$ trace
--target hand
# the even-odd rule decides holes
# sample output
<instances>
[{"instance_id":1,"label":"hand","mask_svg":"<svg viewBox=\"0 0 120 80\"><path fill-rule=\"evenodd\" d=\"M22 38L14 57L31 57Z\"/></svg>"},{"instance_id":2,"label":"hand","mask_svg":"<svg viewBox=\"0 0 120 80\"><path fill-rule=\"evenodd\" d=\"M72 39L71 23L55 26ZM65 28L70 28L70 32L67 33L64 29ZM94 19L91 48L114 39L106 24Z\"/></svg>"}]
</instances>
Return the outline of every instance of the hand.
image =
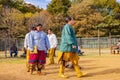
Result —
<instances>
[{"instance_id":1,"label":"hand","mask_svg":"<svg viewBox=\"0 0 120 80\"><path fill-rule=\"evenodd\" d=\"M76 46L72 46L73 49L76 49Z\"/></svg>"},{"instance_id":2,"label":"hand","mask_svg":"<svg viewBox=\"0 0 120 80\"><path fill-rule=\"evenodd\" d=\"M29 51L32 52L34 51Z\"/></svg>"}]
</instances>

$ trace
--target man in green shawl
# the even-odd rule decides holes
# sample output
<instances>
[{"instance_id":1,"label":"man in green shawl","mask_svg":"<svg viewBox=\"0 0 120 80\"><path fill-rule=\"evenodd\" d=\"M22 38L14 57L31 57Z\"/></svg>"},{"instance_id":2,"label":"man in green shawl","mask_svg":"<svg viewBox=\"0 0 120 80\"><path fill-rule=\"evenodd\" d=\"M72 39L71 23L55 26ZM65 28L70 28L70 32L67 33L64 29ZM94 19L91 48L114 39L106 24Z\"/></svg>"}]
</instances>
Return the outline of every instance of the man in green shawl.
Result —
<instances>
[{"instance_id":1,"label":"man in green shawl","mask_svg":"<svg viewBox=\"0 0 120 80\"><path fill-rule=\"evenodd\" d=\"M77 51L78 53L78 48L76 36L74 31L72 27L72 25L74 22L74 20L70 17L66 18L66 20L67 24L63 27L61 41L59 54L58 52L58 61L60 64L59 77L66 78L65 74L64 76L64 71L66 63L69 61L71 61L77 74L77 77L82 77L83 76L82 72L81 72L79 67L78 64L79 57Z\"/></svg>"}]
</instances>

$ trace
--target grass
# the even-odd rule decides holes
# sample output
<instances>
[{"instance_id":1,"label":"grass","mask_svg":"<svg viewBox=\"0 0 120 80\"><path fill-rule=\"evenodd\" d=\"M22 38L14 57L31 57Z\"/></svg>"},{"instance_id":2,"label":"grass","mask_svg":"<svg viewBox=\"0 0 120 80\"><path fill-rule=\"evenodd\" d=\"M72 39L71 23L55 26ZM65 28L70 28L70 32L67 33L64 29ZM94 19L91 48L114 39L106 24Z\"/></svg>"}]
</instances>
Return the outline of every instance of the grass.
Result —
<instances>
[{"instance_id":1,"label":"grass","mask_svg":"<svg viewBox=\"0 0 120 80\"><path fill-rule=\"evenodd\" d=\"M120 55L120 54L117 54L113 56L113 54L110 54L110 50L107 48L105 49L101 49L101 57L99 54L98 49L82 49L82 50L84 53L84 55L79 57L84 58L104 58L108 57L109 58L120 58L120 56L117 55ZM24 64L26 60L27 59L19 57L15 58L10 58L9 54L7 52L7 58L3 57L5 56L3 51L1 51L0 54L0 63L5 63L18 64ZM19 55L17 56L20 56L21 55L23 51L19 51ZM57 54L57 51L56 52ZM48 57L47 56L47 58L48 58Z\"/></svg>"},{"instance_id":2,"label":"grass","mask_svg":"<svg viewBox=\"0 0 120 80\"><path fill-rule=\"evenodd\" d=\"M0 63L4 63L17 64L24 64L25 63L25 59L21 58L2 58L1 60L0 58Z\"/></svg>"},{"instance_id":3,"label":"grass","mask_svg":"<svg viewBox=\"0 0 120 80\"><path fill-rule=\"evenodd\" d=\"M25 62L25 58L18 57L14 58L10 58L10 56L7 52L7 57L6 59L3 51L1 51L0 54L0 63L4 63L17 64L24 64ZM19 57L22 52L21 50L20 53L20 54L18 55Z\"/></svg>"}]
</instances>

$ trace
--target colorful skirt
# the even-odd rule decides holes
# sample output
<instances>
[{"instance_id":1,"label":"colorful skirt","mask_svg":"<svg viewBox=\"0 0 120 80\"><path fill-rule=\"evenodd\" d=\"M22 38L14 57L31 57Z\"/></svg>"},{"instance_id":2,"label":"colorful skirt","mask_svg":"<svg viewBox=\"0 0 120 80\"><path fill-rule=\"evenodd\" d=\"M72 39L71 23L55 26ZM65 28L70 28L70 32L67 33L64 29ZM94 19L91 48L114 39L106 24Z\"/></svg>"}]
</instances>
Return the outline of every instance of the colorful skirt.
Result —
<instances>
[{"instance_id":1,"label":"colorful skirt","mask_svg":"<svg viewBox=\"0 0 120 80\"><path fill-rule=\"evenodd\" d=\"M26 65L28 68L29 65L29 61L30 55L30 51L31 50L27 49L26 60Z\"/></svg>"},{"instance_id":2,"label":"colorful skirt","mask_svg":"<svg viewBox=\"0 0 120 80\"><path fill-rule=\"evenodd\" d=\"M65 52L59 51L58 54L58 63L59 63L64 60L64 61L68 62L66 61L70 61L74 63L74 64L78 64L78 62L79 58L78 53L74 52Z\"/></svg>"},{"instance_id":3,"label":"colorful skirt","mask_svg":"<svg viewBox=\"0 0 120 80\"><path fill-rule=\"evenodd\" d=\"M29 64L41 64L41 65L46 63L46 56L45 51L38 50L38 53L36 53L38 54L30 53Z\"/></svg>"}]
</instances>

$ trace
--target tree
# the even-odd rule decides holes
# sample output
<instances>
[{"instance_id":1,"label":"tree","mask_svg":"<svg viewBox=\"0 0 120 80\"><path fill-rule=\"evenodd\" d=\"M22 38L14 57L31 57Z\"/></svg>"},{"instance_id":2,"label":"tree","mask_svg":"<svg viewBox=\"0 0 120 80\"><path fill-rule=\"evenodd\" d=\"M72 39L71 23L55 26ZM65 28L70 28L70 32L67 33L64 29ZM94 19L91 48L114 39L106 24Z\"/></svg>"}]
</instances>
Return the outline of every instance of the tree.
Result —
<instances>
[{"instance_id":1,"label":"tree","mask_svg":"<svg viewBox=\"0 0 120 80\"><path fill-rule=\"evenodd\" d=\"M102 15L106 18L103 23L104 25L100 27L104 28L101 30L104 30L107 36L111 31L111 34L117 34L115 35L119 34L120 31L118 27L120 26L120 4L115 1L117 0L94 0L94 5L95 3L94 7L100 12L101 12Z\"/></svg>"},{"instance_id":2,"label":"tree","mask_svg":"<svg viewBox=\"0 0 120 80\"><path fill-rule=\"evenodd\" d=\"M51 15L46 11L42 10L44 11L42 11L38 13L33 14L29 20L27 22L27 26L32 27L36 25L37 24L41 23L43 25L43 29L45 29L49 26L48 22L49 24L51 20L50 19Z\"/></svg>"},{"instance_id":3,"label":"tree","mask_svg":"<svg viewBox=\"0 0 120 80\"><path fill-rule=\"evenodd\" d=\"M38 12L42 11L42 9L38 9L40 8L33 6L35 5L24 3L24 0L0 0L0 25L4 25L8 26L9 35L13 38L23 35L25 35L28 31L28 27L26 27L27 25L28 20L32 17L31 16L29 17L26 15L34 15L32 14ZM27 14L28 13L30 14Z\"/></svg>"},{"instance_id":4,"label":"tree","mask_svg":"<svg viewBox=\"0 0 120 80\"><path fill-rule=\"evenodd\" d=\"M51 29L52 28L58 37L59 36L61 35L62 27L64 26L65 22L65 17L68 16L67 12L71 5L71 1L69 0L52 0L51 3L49 3L47 7L47 11L51 13L52 14L51 21L49 24Z\"/></svg>"},{"instance_id":5,"label":"tree","mask_svg":"<svg viewBox=\"0 0 120 80\"><path fill-rule=\"evenodd\" d=\"M35 5L25 3L23 4L24 3L20 4L18 2L18 6L15 1L15 6L14 7L19 10L23 13L25 13L29 12L34 13L42 11L44 9L41 9L37 7L33 6Z\"/></svg>"},{"instance_id":6,"label":"tree","mask_svg":"<svg viewBox=\"0 0 120 80\"><path fill-rule=\"evenodd\" d=\"M12 7L13 5L13 0L0 0L0 4L1 4L5 7Z\"/></svg>"},{"instance_id":7,"label":"tree","mask_svg":"<svg viewBox=\"0 0 120 80\"><path fill-rule=\"evenodd\" d=\"M77 4L78 4L84 0L71 0L72 4L76 5Z\"/></svg>"},{"instance_id":8,"label":"tree","mask_svg":"<svg viewBox=\"0 0 120 80\"><path fill-rule=\"evenodd\" d=\"M64 14L60 14L56 15L52 15L51 20L50 18L51 22L49 24L49 28L52 28L54 33L58 36L60 37L61 35L62 29L65 24L65 18Z\"/></svg>"},{"instance_id":9,"label":"tree","mask_svg":"<svg viewBox=\"0 0 120 80\"><path fill-rule=\"evenodd\" d=\"M14 38L18 36L19 35L21 34L18 34L22 32L19 32L21 30L15 30L19 28L22 29L23 29L23 25L24 15L19 11L13 8L11 10L11 12L10 12L4 16L3 21L4 19L4 25L5 23L8 27L9 34L11 38ZM23 34L24 33L22 33L22 34Z\"/></svg>"},{"instance_id":10,"label":"tree","mask_svg":"<svg viewBox=\"0 0 120 80\"><path fill-rule=\"evenodd\" d=\"M73 3L69 10L68 9L68 14L72 16L75 20L75 23L74 28L77 34L77 36L97 36L97 29L99 26L100 30L100 35L103 36L108 36L110 34L109 32L111 32L112 35L113 34L119 34L120 30L115 28L119 27L120 23L120 14L119 16L120 12L119 13L120 9L120 4L119 4L114 0L80 0L80 2L76 4ZM78 0L74 0L72 1L76 1Z\"/></svg>"},{"instance_id":11,"label":"tree","mask_svg":"<svg viewBox=\"0 0 120 80\"><path fill-rule=\"evenodd\" d=\"M109 13L103 16L109 15L113 15L120 12L120 5L115 1L117 0L94 0L94 4L96 5L94 5L97 10L104 14L105 13Z\"/></svg>"},{"instance_id":12,"label":"tree","mask_svg":"<svg viewBox=\"0 0 120 80\"><path fill-rule=\"evenodd\" d=\"M44 10L37 7L35 7L35 5L25 3L24 0L0 0L0 4L2 4L4 8L13 8L17 9L23 13L32 12L30 13L41 12L39 11Z\"/></svg>"},{"instance_id":13,"label":"tree","mask_svg":"<svg viewBox=\"0 0 120 80\"><path fill-rule=\"evenodd\" d=\"M100 24L104 19L104 18L101 14L100 12L96 11L97 10L92 7L94 5L92 0L83 0L83 1L76 5L72 5L70 9L68 10L68 14L74 18L75 19L75 23L74 26L75 32L76 32L78 37L83 36L97 36L97 30L96 29L98 28L96 28L98 24ZM102 35L105 33L101 32L101 36Z\"/></svg>"},{"instance_id":14,"label":"tree","mask_svg":"<svg viewBox=\"0 0 120 80\"><path fill-rule=\"evenodd\" d=\"M52 13L54 15L62 13L63 14L67 14L67 11L71 5L71 4L70 0L52 0L51 3L48 4L47 8L48 12Z\"/></svg>"}]
</instances>

